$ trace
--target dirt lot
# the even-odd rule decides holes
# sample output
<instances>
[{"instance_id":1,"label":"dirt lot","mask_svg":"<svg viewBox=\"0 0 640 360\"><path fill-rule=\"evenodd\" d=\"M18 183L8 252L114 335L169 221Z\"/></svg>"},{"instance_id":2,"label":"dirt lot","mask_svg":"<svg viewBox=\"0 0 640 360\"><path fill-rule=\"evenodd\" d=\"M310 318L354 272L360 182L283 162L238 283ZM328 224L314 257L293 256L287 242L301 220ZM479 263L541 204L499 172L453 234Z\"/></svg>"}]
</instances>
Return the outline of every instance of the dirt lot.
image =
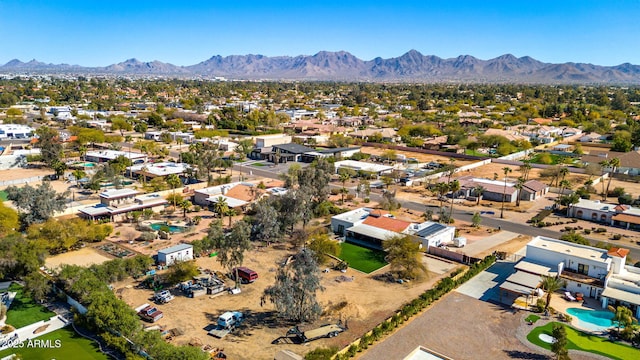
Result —
<instances>
[{"instance_id":1,"label":"dirt lot","mask_svg":"<svg viewBox=\"0 0 640 360\"><path fill-rule=\"evenodd\" d=\"M441 163L448 164L450 160L450 157L414 152L393 150L399 155L404 155L408 158L413 158L417 159L421 163L427 163L432 161ZM381 155L386 149L371 147L367 146L363 146L360 152L373 155ZM468 160L456 159L455 164L457 166L461 166L476 162L475 160Z\"/></svg>"},{"instance_id":2,"label":"dirt lot","mask_svg":"<svg viewBox=\"0 0 640 360\"><path fill-rule=\"evenodd\" d=\"M94 264L99 264L112 259L112 258L105 255L93 248L85 247L85 248L75 251L65 253L46 258L45 266L49 269L54 269L63 264L83 266L88 266Z\"/></svg>"},{"instance_id":3,"label":"dirt lot","mask_svg":"<svg viewBox=\"0 0 640 360\"><path fill-rule=\"evenodd\" d=\"M333 345L342 347L390 315L404 303L428 289L441 275L431 274L428 280L407 284L385 283L372 279L372 275L367 275L350 269L344 274L333 270L322 274L322 284L326 290L319 294L319 299L326 312L316 324L303 326L302 329L309 329L316 325L333 322L341 318L348 322L349 330L335 338L315 341L307 346L290 344L272 345L272 341L285 333L293 324L282 323L275 317L274 308L270 303L261 305L260 299L264 289L275 282L275 272L277 265L293 253L289 250L272 248L256 248L245 255L245 265L257 271L261 277L257 282L243 286L241 294L233 295L225 293L212 297L205 295L194 299L184 297L174 290L176 297L171 303L157 306L166 316L157 323L167 329L178 328L185 334L170 340L178 344L186 344L193 341L224 349L226 354L231 358L272 359L274 354L281 349L289 349L301 355L316 347ZM224 311L239 310L244 312L248 318L244 325L238 332L219 339L207 335L206 327L214 323L217 317ZM119 296L133 308L151 302L152 290L135 288L137 281L129 280L114 285ZM215 258L200 258L196 260L200 267L213 270L223 270ZM353 281L339 282L335 279L343 275L349 278L353 276ZM377 273L386 271L385 267Z\"/></svg>"}]
</instances>

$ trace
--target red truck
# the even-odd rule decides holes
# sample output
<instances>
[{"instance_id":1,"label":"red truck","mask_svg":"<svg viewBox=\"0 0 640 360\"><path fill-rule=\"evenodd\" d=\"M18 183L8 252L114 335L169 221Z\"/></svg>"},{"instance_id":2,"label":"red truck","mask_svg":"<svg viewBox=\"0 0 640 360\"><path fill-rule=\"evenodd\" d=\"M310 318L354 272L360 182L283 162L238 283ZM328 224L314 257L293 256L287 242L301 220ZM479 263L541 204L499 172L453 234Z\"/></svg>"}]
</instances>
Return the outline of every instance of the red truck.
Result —
<instances>
[{"instance_id":1,"label":"red truck","mask_svg":"<svg viewBox=\"0 0 640 360\"><path fill-rule=\"evenodd\" d=\"M152 323L157 321L163 317L163 313L160 311L155 307L151 306L147 306L138 312L138 315L144 320Z\"/></svg>"}]
</instances>

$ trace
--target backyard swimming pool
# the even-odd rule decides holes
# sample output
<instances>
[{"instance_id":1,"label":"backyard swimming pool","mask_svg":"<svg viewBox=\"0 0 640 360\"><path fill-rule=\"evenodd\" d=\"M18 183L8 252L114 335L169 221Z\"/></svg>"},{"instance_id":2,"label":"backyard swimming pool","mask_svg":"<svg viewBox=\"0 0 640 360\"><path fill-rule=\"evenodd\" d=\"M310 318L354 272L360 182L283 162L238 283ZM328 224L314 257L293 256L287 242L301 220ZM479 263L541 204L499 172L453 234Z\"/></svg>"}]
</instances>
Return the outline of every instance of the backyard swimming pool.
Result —
<instances>
[{"instance_id":1,"label":"backyard swimming pool","mask_svg":"<svg viewBox=\"0 0 640 360\"><path fill-rule=\"evenodd\" d=\"M567 313L572 316L579 320L579 326L588 330L595 331L604 331L611 327L615 325L612 320L614 316L613 312L602 310L590 310L579 308L568 308Z\"/></svg>"},{"instance_id":2,"label":"backyard swimming pool","mask_svg":"<svg viewBox=\"0 0 640 360\"><path fill-rule=\"evenodd\" d=\"M185 231L186 228L182 226L169 225L169 231L172 233L181 232ZM152 229L157 231L162 229L160 228L164 227L168 225L165 223L154 223L149 225Z\"/></svg>"}]
</instances>

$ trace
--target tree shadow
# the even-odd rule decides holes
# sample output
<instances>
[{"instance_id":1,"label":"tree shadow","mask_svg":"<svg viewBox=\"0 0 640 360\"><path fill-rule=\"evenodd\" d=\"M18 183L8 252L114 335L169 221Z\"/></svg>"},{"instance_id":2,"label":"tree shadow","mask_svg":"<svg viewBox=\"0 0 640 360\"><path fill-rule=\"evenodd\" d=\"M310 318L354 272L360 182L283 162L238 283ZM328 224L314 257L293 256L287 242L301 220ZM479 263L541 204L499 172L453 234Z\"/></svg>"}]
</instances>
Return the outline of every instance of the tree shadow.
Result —
<instances>
[{"instance_id":1,"label":"tree shadow","mask_svg":"<svg viewBox=\"0 0 640 360\"><path fill-rule=\"evenodd\" d=\"M503 350L510 358L517 359L538 360L548 360L549 358L548 356L536 353L529 352L517 350Z\"/></svg>"}]
</instances>

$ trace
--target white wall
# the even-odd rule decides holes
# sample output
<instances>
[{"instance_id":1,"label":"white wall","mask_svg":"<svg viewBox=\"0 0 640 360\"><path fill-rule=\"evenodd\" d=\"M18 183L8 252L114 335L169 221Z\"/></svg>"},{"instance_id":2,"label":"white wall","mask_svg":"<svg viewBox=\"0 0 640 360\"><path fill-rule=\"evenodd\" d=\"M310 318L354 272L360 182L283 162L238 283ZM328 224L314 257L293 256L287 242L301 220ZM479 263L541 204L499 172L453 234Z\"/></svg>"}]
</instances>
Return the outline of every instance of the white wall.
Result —
<instances>
[{"instance_id":1,"label":"white wall","mask_svg":"<svg viewBox=\"0 0 640 360\"><path fill-rule=\"evenodd\" d=\"M172 265L175 261L184 261L193 260L193 248L190 248L169 254L165 254L158 252L158 262L164 262L168 266Z\"/></svg>"},{"instance_id":2,"label":"white wall","mask_svg":"<svg viewBox=\"0 0 640 360\"><path fill-rule=\"evenodd\" d=\"M588 265L589 267L587 276L604 279L608 272L606 265L599 261L594 261L587 259L579 258L566 254L530 246L527 246L526 257L530 259L554 266L561 262L564 263L564 268L574 271L578 271L578 264Z\"/></svg>"},{"instance_id":3,"label":"white wall","mask_svg":"<svg viewBox=\"0 0 640 360\"><path fill-rule=\"evenodd\" d=\"M442 244L452 243L455 236L455 227L450 227L440 233L434 235L427 238L422 238L422 242L423 250L427 250L430 246L438 246Z\"/></svg>"}]
</instances>

